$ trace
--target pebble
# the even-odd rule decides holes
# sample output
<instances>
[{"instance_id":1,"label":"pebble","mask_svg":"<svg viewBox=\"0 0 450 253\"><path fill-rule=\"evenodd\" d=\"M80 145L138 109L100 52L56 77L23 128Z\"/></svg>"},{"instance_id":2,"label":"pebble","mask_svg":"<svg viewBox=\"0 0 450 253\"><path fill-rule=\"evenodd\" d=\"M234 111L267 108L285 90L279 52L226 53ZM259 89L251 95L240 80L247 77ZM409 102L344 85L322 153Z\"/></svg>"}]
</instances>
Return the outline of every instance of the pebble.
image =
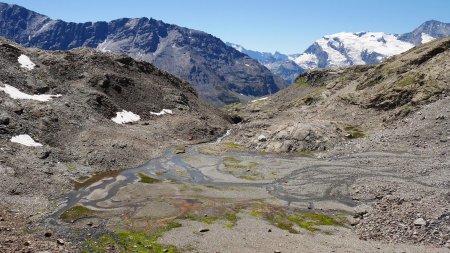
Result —
<instances>
[{"instance_id":1,"label":"pebble","mask_svg":"<svg viewBox=\"0 0 450 253\"><path fill-rule=\"evenodd\" d=\"M0 217L0 221L4 221L6 220L2 217Z\"/></svg>"},{"instance_id":2,"label":"pebble","mask_svg":"<svg viewBox=\"0 0 450 253\"><path fill-rule=\"evenodd\" d=\"M210 231L210 229L206 228L202 228L198 231L202 233Z\"/></svg>"},{"instance_id":3,"label":"pebble","mask_svg":"<svg viewBox=\"0 0 450 253\"><path fill-rule=\"evenodd\" d=\"M65 243L66 242L62 239L57 239L57 241L56 241L58 245L64 245Z\"/></svg>"},{"instance_id":4,"label":"pebble","mask_svg":"<svg viewBox=\"0 0 450 253\"><path fill-rule=\"evenodd\" d=\"M29 241L25 241L24 244L24 246L30 246L31 244L31 242Z\"/></svg>"},{"instance_id":5,"label":"pebble","mask_svg":"<svg viewBox=\"0 0 450 253\"><path fill-rule=\"evenodd\" d=\"M427 224L426 220L423 219L423 218L419 218L414 221L414 225L419 226L425 226Z\"/></svg>"}]
</instances>

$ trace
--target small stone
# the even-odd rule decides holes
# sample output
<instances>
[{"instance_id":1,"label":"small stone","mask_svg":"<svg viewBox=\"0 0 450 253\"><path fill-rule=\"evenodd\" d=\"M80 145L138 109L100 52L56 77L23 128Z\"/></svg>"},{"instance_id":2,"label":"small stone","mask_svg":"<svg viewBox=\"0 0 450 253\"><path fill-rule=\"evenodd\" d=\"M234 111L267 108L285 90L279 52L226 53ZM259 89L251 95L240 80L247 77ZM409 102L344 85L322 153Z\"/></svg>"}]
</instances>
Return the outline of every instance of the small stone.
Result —
<instances>
[{"instance_id":1,"label":"small stone","mask_svg":"<svg viewBox=\"0 0 450 253\"><path fill-rule=\"evenodd\" d=\"M163 252L169 252L169 250L167 249L163 249Z\"/></svg>"},{"instance_id":2,"label":"small stone","mask_svg":"<svg viewBox=\"0 0 450 253\"><path fill-rule=\"evenodd\" d=\"M259 135L258 138L259 143L260 142L264 142L267 141L267 137L264 135Z\"/></svg>"},{"instance_id":3,"label":"small stone","mask_svg":"<svg viewBox=\"0 0 450 253\"><path fill-rule=\"evenodd\" d=\"M51 237L52 235L52 233L50 232L45 232L44 236L47 237Z\"/></svg>"},{"instance_id":4,"label":"small stone","mask_svg":"<svg viewBox=\"0 0 450 253\"><path fill-rule=\"evenodd\" d=\"M426 220L422 218L419 218L414 221L414 225L419 226L425 226L427 224Z\"/></svg>"},{"instance_id":5,"label":"small stone","mask_svg":"<svg viewBox=\"0 0 450 253\"><path fill-rule=\"evenodd\" d=\"M24 246L28 246L27 247L31 245L31 242L29 241L25 241L24 244Z\"/></svg>"},{"instance_id":6,"label":"small stone","mask_svg":"<svg viewBox=\"0 0 450 253\"><path fill-rule=\"evenodd\" d=\"M359 224L360 220L357 218L355 218L350 216L346 218L348 219L348 221L351 226L355 226Z\"/></svg>"},{"instance_id":7,"label":"small stone","mask_svg":"<svg viewBox=\"0 0 450 253\"><path fill-rule=\"evenodd\" d=\"M199 232L204 233L210 231L210 229L206 228L201 228L199 231Z\"/></svg>"},{"instance_id":8,"label":"small stone","mask_svg":"<svg viewBox=\"0 0 450 253\"><path fill-rule=\"evenodd\" d=\"M275 250L274 253L281 253L281 251L279 250Z\"/></svg>"},{"instance_id":9,"label":"small stone","mask_svg":"<svg viewBox=\"0 0 450 253\"><path fill-rule=\"evenodd\" d=\"M4 221L6 220L2 217L0 217L0 221Z\"/></svg>"},{"instance_id":10,"label":"small stone","mask_svg":"<svg viewBox=\"0 0 450 253\"><path fill-rule=\"evenodd\" d=\"M62 239L57 239L57 241L56 241L58 245L64 245L65 243L66 242Z\"/></svg>"},{"instance_id":11,"label":"small stone","mask_svg":"<svg viewBox=\"0 0 450 253\"><path fill-rule=\"evenodd\" d=\"M90 221L85 225L92 227L93 226L93 222L91 221Z\"/></svg>"}]
</instances>

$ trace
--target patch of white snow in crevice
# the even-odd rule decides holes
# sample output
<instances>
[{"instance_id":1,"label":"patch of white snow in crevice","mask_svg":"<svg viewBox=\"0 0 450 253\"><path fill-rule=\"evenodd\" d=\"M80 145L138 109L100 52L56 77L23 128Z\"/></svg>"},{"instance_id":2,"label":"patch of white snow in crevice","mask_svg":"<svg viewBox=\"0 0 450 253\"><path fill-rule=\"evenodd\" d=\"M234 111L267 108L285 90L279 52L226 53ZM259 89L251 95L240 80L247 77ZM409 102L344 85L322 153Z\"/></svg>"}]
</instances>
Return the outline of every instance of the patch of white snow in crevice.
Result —
<instances>
[{"instance_id":1,"label":"patch of white snow in crevice","mask_svg":"<svg viewBox=\"0 0 450 253\"><path fill-rule=\"evenodd\" d=\"M173 114L173 111L170 109L163 109L159 112L150 112L150 114L158 116L161 116L167 114Z\"/></svg>"},{"instance_id":2,"label":"patch of white snow in crevice","mask_svg":"<svg viewBox=\"0 0 450 253\"><path fill-rule=\"evenodd\" d=\"M34 147L42 147L43 145L33 140L29 135L25 134L24 135L20 135L12 137L10 140L11 142L20 144L25 146Z\"/></svg>"},{"instance_id":3,"label":"patch of white snow in crevice","mask_svg":"<svg viewBox=\"0 0 450 253\"><path fill-rule=\"evenodd\" d=\"M230 129L228 130L227 130L225 134L217 139L215 142L217 144L222 142L224 138L225 138L231 134L231 129Z\"/></svg>"},{"instance_id":4,"label":"patch of white snow in crevice","mask_svg":"<svg viewBox=\"0 0 450 253\"><path fill-rule=\"evenodd\" d=\"M251 103L253 103L259 101L267 100L269 98L267 97L262 97L264 98L255 99L257 100L252 100Z\"/></svg>"},{"instance_id":5,"label":"patch of white snow in crevice","mask_svg":"<svg viewBox=\"0 0 450 253\"><path fill-rule=\"evenodd\" d=\"M111 120L118 124L122 124L134 122L140 120L140 116L129 111L123 110L121 112L117 112L116 115L117 116L111 119Z\"/></svg>"},{"instance_id":6,"label":"patch of white snow in crevice","mask_svg":"<svg viewBox=\"0 0 450 253\"><path fill-rule=\"evenodd\" d=\"M21 67L26 69L29 70L33 70L36 65L31 61L29 57L23 54L18 57L18 62L20 63Z\"/></svg>"},{"instance_id":7,"label":"patch of white snow in crevice","mask_svg":"<svg viewBox=\"0 0 450 253\"><path fill-rule=\"evenodd\" d=\"M4 84L0 83L0 91L2 91L9 95L12 99L19 99L34 100L42 102L47 102L53 98L61 97L62 95L59 94L57 95L39 94L41 95L30 95L22 92L18 89L14 87L7 84ZM5 87L1 87L2 84Z\"/></svg>"},{"instance_id":8,"label":"patch of white snow in crevice","mask_svg":"<svg viewBox=\"0 0 450 253\"><path fill-rule=\"evenodd\" d=\"M421 33L421 42L422 44L430 42L436 39L436 38L433 37L428 34L424 33Z\"/></svg>"}]
</instances>

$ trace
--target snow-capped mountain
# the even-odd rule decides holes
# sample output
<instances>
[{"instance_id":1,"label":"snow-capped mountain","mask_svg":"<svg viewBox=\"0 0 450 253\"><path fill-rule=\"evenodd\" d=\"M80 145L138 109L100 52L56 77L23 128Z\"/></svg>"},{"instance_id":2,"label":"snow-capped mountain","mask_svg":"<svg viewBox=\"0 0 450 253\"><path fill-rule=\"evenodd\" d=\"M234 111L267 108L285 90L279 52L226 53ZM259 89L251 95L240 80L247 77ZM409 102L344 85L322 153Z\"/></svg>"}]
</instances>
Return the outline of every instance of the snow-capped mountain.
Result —
<instances>
[{"instance_id":1,"label":"snow-capped mountain","mask_svg":"<svg viewBox=\"0 0 450 253\"><path fill-rule=\"evenodd\" d=\"M291 81L300 74L309 69L347 66L378 63L392 56L404 52L417 45L429 42L435 39L450 36L450 24L432 20L424 23L411 32L400 35L390 34L382 32L361 32L357 33L343 32L325 36L317 40L301 54L291 55L286 55L279 53L263 53L246 49L239 45L228 43L227 44L257 60L264 65L275 74L279 75L286 80ZM293 64L297 65L297 67L291 65Z\"/></svg>"},{"instance_id":2,"label":"snow-capped mountain","mask_svg":"<svg viewBox=\"0 0 450 253\"><path fill-rule=\"evenodd\" d=\"M273 53L267 52L260 52L252 50L249 50L240 45L232 43L227 42L226 44L231 47L232 47L240 52L245 54L258 61L266 67L273 73L279 76L291 84L300 72L301 73L305 71L303 68L296 64L293 60L297 55L288 55L277 52Z\"/></svg>"},{"instance_id":3,"label":"snow-capped mountain","mask_svg":"<svg viewBox=\"0 0 450 253\"><path fill-rule=\"evenodd\" d=\"M388 34L381 32L370 32L352 33L342 32L326 36L316 41L302 54L298 57L294 59L294 62L304 69L319 68L335 67L377 63L389 57L406 51L415 46L408 42L402 41L395 35Z\"/></svg>"}]
</instances>

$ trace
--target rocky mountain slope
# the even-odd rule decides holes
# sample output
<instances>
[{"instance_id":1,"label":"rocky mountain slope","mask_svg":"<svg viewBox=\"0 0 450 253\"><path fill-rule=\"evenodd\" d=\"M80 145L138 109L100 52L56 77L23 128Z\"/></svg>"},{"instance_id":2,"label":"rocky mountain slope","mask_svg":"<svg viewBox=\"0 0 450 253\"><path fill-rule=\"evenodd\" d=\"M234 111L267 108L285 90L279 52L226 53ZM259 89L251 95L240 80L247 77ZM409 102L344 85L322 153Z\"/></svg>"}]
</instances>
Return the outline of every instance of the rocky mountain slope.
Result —
<instances>
[{"instance_id":1,"label":"rocky mountain slope","mask_svg":"<svg viewBox=\"0 0 450 253\"><path fill-rule=\"evenodd\" d=\"M154 19L140 18L130 19L126 18L105 22L70 23L59 20L54 20L16 5L12 5L0 3L0 35L12 40L26 47L34 47L50 50L67 50L79 47L92 47L107 52L124 53L138 60L145 60L166 71L192 84L202 98L219 105L236 102L243 96L261 96L274 93L285 87L286 83L253 59L229 47L219 39L206 33L165 23Z\"/></svg>"},{"instance_id":2,"label":"rocky mountain slope","mask_svg":"<svg viewBox=\"0 0 450 253\"><path fill-rule=\"evenodd\" d=\"M226 44L258 61L270 70L274 74L281 77L289 83L293 83L295 79L299 73L303 73L305 70L299 66L292 60L293 56L289 56L278 52L273 53L265 52L260 52L246 49L239 45L227 42L229 43Z\"/></svg>"},{"instance_id":3,"label":"rocky mountain slope","mask_svg":"<svg viewBox=\"0 0 450 253\"><path fill-rule=\"evenodd\" d=\"M431 20L424 23L415 29L411 32L400 35L399 38L400 40L405 41L411 43L415 45L420 45L429 41L435 38L441 38L450 36L450 23L445 23L434 20Z\"/></svg>"},{"instance_id":4,"label":"rocky mountain slope","mask_svg":"<svg viewBox=\"0 0 450 253\"><path fill-rule=\"evenodd\" d=\"M272 72L281 76L286 80L291 82L295 77L307 70L319 68L326 68L378 63L392 56L406 51L416 45L420 45L437 38L442 38L450 36L450 24L432 20L424 23L411 32L400 35L389 34L381 32L368 32L352 33L344 32L328 35L316 41L301 54L285 55L278 53L273 54L269 53L261 53L256 51L248 50L238 45L229 43L231 46L257 60L269 68Z\"/></svg>"},{"instance_id":5,"label":"rocky mountain slope","mask_svg":"<svg viewBox=\"0 0 450 253\"><path fill-rule=\"evenodd\" d=\"M71 189L73 184L70 180L74 180L103 171L114 171L139 165L158 155L169 146L208 141L212 140L223 134L230 123L228 119L219 111L199 100L197 94L188 83L158 69L149 63L135 60L128 56L111 54L88 48L54 52L23 48L1 38L0 46L0 182L2 186L0 190L1 208L9 205L19 209L34 212L33 208L46 208L49 198Z\"/></svg>"},{"instance_id":6,"label":"rocky mountain slope","mask_svg":"<svg viewBox=\"0 0 450 253\"><path fill-rule=\"evenodd\" d=\"M235 126L229 140L263 152L288 152L300 155L312 155L336 163L353 158L355 166L363 165L369 171L373 171L372 180L361 180L356 176L346 183L348 193L358 204L357 210L362 210L355 218L355 226L361 238L401 242L431 244L450 247L448 240L449 195L448 186L450 142L450 37L430 42L393 57L380 64L310 71L301 75L292 86L273 96L243 105L236 105L228 109L243 118L243 122ZM393 172L396 176L381 177L380 167L385 172ZM294 195L295 184L288 184L285 189ZM408 183L400 183L400 178L415 179Z\"/></svg>"}]
</instances>

